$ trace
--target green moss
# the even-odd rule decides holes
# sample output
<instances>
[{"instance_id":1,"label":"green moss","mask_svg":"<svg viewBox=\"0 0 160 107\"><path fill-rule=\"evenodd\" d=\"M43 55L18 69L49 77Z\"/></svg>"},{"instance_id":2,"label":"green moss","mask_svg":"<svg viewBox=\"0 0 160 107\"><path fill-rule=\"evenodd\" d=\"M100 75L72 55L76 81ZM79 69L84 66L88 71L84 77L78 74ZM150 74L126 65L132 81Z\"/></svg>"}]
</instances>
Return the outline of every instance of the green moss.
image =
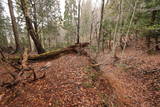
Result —
<instances>
[{"instance_id":1,"label":"green moss","mask_svg":"<svg viewBox=\"0 0 160 107\"><path fill-rule=\"evenodd\" d=\"M61 105L60 101L58 100L56 100L52 102L54 103L49 106L50 107L60 107Z\"/></svg>"},{"instance_id":2,"label":"green moss","mask_svg":"<svg viewBox=\"0 0 160 107\"><path fill-rule=\"evenodd\" d=\"M84 68L85 73L86 72L90 72L93 71L93 68L90 66L88 66Z\"/></svg>"},{"instance_id":3,"label":"green moss","mask_svg":"<svg viewBox=\"0 0 160 107\"><path fill-rule=\"evenodd\" d=\"M93 72L88 76L93 80L91 81L96 82L98 79L100 75L101 74L97 72Z\"/></svg>"},{"instance_id":4,"label":"green moss","mask_svg":"<svg viewBox=\"0 0 160 107\"><path fill-rule=\"evenodd\" d=\"M84 88L93 88L95 86L90 82L85 82L81 84Z\"/></svg>"},{"instance_id":5,"label":"green moss","mask_svg":"<svg viewBox=\"0 0 160 107\"><path fill-rule=\"evenodd\" d=\"M97 50L97 46L90 46L89 48L94 52L98 51Z\"/></svg>"},{"instance_id":6,"label":"green moss","mask_svg":"<svg viewBox=\"0 0 160 107\"><path fill-rule=\"evenodd\" d=\"M109 107L108 99L108 95L104 94L105 93L100 93L99 95L102 100L102 105L101 103L102 107Z\"/></svg>"},{"instance_id":7,"label":"green moss","mask_svg":"<svg viewBox=\"0 0 160 107\"><path fill-rule=\"evenodd\" d=\"M126 72L130 69L132 68L132 67L126 64L120 63L116 64L116 66L120 68L124 71Z\"/></svg>"},{"instance_id":8,"label":"green moss","mask_svg":"<svg viewBox=\"0 0 160 107\"><path fill-rule=\"evenodd\" d=\"M91 66L88 66L83 70L87 73L88 79L92 80L92 82L96 82L98 79L101 74L102 76L102 72L100 71L99 71L93 70L95 69Z\"/></svg>"},{"instance_id":9,"label":"green moss","mask_svg":"<svg viewBox=\"0 0 160 107\"><path fill-rule=\"evenodd\" d=\"M147 52L149 55L156 55L158 52L156 50L152 49Z\"/></svg>"}]
</instances>

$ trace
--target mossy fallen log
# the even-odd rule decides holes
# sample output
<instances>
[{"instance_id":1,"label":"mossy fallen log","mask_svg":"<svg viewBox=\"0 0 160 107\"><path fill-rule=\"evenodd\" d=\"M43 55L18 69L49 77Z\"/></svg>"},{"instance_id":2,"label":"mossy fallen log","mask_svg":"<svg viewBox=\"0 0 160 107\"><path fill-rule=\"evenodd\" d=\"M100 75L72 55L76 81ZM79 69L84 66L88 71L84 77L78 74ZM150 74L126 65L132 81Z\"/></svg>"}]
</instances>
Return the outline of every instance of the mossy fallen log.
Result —
<instances>
[{"instance_id":1,"label":"mossy fallen log","mask_svg":"<svg viewBox=\"0 0 160 107\"><path fill-rule=\"evenodd\" d=\"M51 59L59 57L63 55L64 55L72 53L78 53L78 51L82 48L86 47L90 44L88 43L82 43L78 44L72 45L66 48L61 49L47 52L42 54L30 55L29 54L28 60L34 61L41 60ZM22 58L19 56L14 56L16 57L11 57L8 59L18 61Z\"/></svg>"}]
</instances>

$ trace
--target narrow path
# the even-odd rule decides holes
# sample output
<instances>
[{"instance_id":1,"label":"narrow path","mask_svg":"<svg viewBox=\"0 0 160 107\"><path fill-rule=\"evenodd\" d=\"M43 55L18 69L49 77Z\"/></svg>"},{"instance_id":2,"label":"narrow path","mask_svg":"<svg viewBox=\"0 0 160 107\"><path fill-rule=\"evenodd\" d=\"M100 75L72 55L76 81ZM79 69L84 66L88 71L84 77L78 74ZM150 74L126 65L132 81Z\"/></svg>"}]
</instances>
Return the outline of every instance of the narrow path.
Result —
<instances>
[{"instance_id":1,"label":"narrow path","mask_svg":"<svg viewBox=\"0 0 160 107\"><path fill-rule=\"evenodd\" d=\"M159 80L160 80L158 76L160 76L160 56L158 55L151 56L146 54L140 55L142 56L137 56L138 52L134 51L128 50L125 53L125 60L121 63L118 61L114 63L113 64L113 59L107 54L103 54L97 59L98 63L104 63L104 65L100 66L100 68L103 72L103 78L105 79L106 83L106 84L110 84L112 89L113 89L113 93L112 96L116 97L116 99L123 104L121 105L123 106L119 105L116 107L159 107L160 105L159 100L160 102L160 84Z\"/></svg>"}]
</instances>

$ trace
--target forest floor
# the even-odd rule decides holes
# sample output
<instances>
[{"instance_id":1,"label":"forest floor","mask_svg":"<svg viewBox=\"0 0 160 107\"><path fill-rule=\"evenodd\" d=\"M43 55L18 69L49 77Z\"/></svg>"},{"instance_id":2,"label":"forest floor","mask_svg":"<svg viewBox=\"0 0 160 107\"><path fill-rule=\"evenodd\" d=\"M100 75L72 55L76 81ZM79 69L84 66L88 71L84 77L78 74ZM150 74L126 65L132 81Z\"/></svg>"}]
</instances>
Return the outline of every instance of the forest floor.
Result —
<instances>
[{"instance_id":1,"label":"forest floor","mask_svg":"<svg viewBox=\"0 0 160 107\"><path fill-rule=\"evenodd\" d=\"M103 63L104 64L100 67L104 74L103 75L107 82L112 85L113 91L113 98L114 96L118 97L116 99L124 105L119 107L160 107L160 58L160 54L156 53L154 55L150 55L139 50L133 49L127 49L124 53L124 55L123 60L118 60L117 62L113 62L113 59L109 54L105 53L99 55L98 60L99 63ZM118 57L122 54L117 54Z\"/></svg>"},{"instance_id":2,"label":"forest floor","mask_svg":"<svg viewBox=\"0 0 160 107\"><path fill-rule=\"evenodd\" d=\"M0 107L160 107L160 59L160 55L158 54L151 55L145 54L138 54L141 52L138 50L129 49L125 51L124 57L125 56L124 60L117 60L115 63L108 53L101 54L97 59L98 64L104 63L100 67L100 71L96 71L91 65L92 65L88 57L81 55L73 54L65 55L59 58L52 60L52 59L44 61L38 62L33 62L29 64L35 71L37 75L41 75L46 72L45 78L35 81L31 83L23 82L9 89L4 88L0 87ZM12 79L6 71L13 71L13 68L4 65L0 67L0 82L5 81L12 81Z\"/></svg>"},{"instance_id":3,"label":"forest floor","mask_svg":"<svg viewBox=\"0 0 160 107\"><path fill-rule=\"evenodd\" d=\"M107 92L111 91L105 87L100 83L103 82L99 80L99 74L100 76L102 72L94 70L91 66L90 68L91 63L89 61L88 57L84 56L80 56L75 54L68 54L70 55L65 55L61 57L54 60L49 60L40 62L36 62L31 64L32 68L34 68L37 75L41 75L44 72L46 72L46 77L40 80L36 81L32 83L22 83L18 85L17 86L7 90L2 88L0 90L0 107L23 107L21 106L30 107L102 107L106 105L107 107L107 104L105 100L106 92ZM8 74L3 72L5 67L0 68L1 76L1 81L12 81Z\"/></svg>"}]
</instances>

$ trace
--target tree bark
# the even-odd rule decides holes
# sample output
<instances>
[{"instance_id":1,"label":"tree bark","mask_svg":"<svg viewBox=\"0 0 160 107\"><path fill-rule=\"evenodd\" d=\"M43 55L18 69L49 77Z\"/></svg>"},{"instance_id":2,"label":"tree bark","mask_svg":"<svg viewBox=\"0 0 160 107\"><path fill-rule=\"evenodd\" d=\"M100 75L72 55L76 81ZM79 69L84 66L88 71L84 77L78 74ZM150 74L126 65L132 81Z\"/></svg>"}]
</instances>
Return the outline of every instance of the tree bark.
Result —
<instances>
[{"instance_id":1,"label":"tree bark","mask_svg":"<svg viewBox=\"0 0 160 107\"><path fill-rule=\"evenodd\" d=\"M44 53L45 51L43 48L38 36L39 36L36 32L32 24L32 21L29 15L27 4L27 1L25 0L20 0L21 2L21 7L25 18L26 22L27 29L34 42L35 45L38 52L38 54Z\"/></svg>"},{"instance_id":2,"label":"tree bark","mask_svg":"<svg viewBox=\"0 0 160 107\"><path fill-rule=\"evenodd\" d=\"M77 44L79 44L80 40L80 14L81 8L80 10L81 6L81 0L79 0L78 9L78 19L77 32Z\"/></svg>"},{"instance_id":3,"label":"tree bark","mask_svg":"<svg viewBox=\"0 0 160 107\"><path fill-rule=\"evenodd\" d=\"M154 11L152 11L152 15L151 24L154 25L155 23L156 18L157 14L158 11L156 10ZM160 36L156 34L154 38L155 38L155 43L158 44L158 36ZM159 46L157 44L155 47L155 50L159 50ZM150 35L149 34L149 36L150 36ZM150 44L150 43L149 42L149 44Z\"/></svg>"},{"instance_id":4,"label":"tree bark","mask_svg":"<svg viewBox=\"0 0 160 107\"><path fill-rule=\"evenodd\" d=\"M94 20L93 19L94 13L94 9L92 12L92 21L90 27L90 46L92 43L92 38L93 26Z\"/></svg>"},{"instance_id":5,"label":"tree bark","mask_svg":"<svg viewBox=\"0 0 160 107\"><path fill-rule=\"evenodd\" d=\"M159 45L158 36L157 34L155 38L156 48L155 46L156 50L159 50L159 46L158 43Z\"/></svg>"},{"instance_id":6,"label":"tree bark","mask_svg":"<svg viewBox=\"0 0 160 107\"><path fill-rule=\"evenodd\" d=\"M104 13L103 15L104 11L104 0L102 0L101 13L100 26L99 31L98 44L98 50L100 50L100 45L102 32L102 27L103 19Z\"/></svg>"},{"instance_id":7,"label":"tree bark","mask_svg":"<svg viewBox=\"0 0 160 107\"><path fill-rule=\"evenodd\" d=\"M93 27L93 23L91 23L90 34L90 46L92 43L92 35Z\"/></svg>"},{"instance_id":8,"label":"tree bark","mask_svg":"<svg viewBox=\"0 0 160 107\"><path fill-rule=\"evenodd\" d=\"M32 4L33 12L33 16L34 20L33 25L34 23L35 32L38 33L38 28L37 17L37 13L36 4L34 0L30 0L31 6Z\"/></svg>"},{"instance_id":9,"label":"tree bark","mask_svg":"<svg viewBox=\"0 0 160 107\"><path fill-rule=\"evenodd\" d=\"M10 13L12 23L12 27L14 35L15 40L16 48L15 52L17 52L21 50L20 42L19 37L19 35L17 27L16 19L14 13L12 0L8 0L9 11Z\"/></svg>"},{"instance_id":10,"label":"tree bark","mask_svg":"<svg viewBox=\"0 0 160 107\"><path fill-rule=\"evenodd\" d=\"M147 35L146 38L147 44L146 42L147 45L148 50L150 47L151 42L151 38L150 35Z\"/></svg>"}]
</instances>

